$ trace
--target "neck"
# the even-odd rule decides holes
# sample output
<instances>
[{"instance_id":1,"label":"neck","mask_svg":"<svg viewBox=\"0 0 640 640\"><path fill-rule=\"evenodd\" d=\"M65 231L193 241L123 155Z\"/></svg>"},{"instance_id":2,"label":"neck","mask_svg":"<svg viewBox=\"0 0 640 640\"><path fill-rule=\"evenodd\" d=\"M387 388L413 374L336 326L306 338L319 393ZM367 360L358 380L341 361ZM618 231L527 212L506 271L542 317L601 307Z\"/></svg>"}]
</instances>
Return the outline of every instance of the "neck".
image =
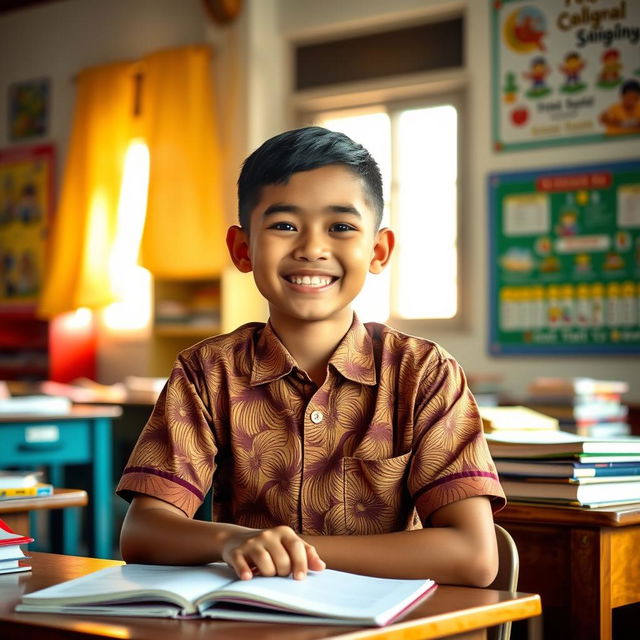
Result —
<instances>
[{"instance_id":1,"label":"neck","mask_svg":"<svg viewBox=\"0 0 640 640\"><path fill-rule=\"evenodd\" d=\"M274 330L286 348L296 361L299 367L304 370L317 385L321 386L325 379L327 365L334 351L351 326L353 319L353 312L351 308L347 308L337 316L327 320L315 321L299 321L278 314L271 311L270 320Z\"/></svg>"}]
</instances>

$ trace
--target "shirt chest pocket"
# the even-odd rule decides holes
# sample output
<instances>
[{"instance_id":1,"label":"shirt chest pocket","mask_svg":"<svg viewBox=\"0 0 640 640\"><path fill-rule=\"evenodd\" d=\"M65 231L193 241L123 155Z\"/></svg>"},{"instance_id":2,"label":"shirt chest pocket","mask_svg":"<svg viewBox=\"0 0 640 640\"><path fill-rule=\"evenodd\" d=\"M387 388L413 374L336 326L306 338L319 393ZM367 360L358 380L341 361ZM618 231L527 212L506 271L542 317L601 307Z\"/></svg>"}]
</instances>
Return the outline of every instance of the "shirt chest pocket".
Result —
<instances>
[{"instance_id":1,"label":"shirt chest pocket","mask_svg":"<svg viewBox=\"0 0 640 640\"><path fill-rule=\"evenodd\" d=\"M344 521L344 533L352 535L362 535L384 533L406 529L413 508L406 486L411 452L403 455L386 459L365 459L346 457L342 459L342 501Z\"/></svg>"}]
</instances>

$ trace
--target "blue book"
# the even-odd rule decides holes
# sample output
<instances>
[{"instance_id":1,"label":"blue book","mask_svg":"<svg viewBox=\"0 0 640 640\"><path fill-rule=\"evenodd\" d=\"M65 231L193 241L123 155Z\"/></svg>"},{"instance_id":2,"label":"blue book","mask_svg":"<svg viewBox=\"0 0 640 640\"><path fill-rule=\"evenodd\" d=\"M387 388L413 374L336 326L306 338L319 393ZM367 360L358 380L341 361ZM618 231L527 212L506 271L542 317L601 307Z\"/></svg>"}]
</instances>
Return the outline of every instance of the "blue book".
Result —
<instances>
[{"instance_id":1,"label":"blue book","mask_svg":"<svg viewBox=\"0 0 640 640\"><path fill-rule=\"evenodd\" d=\"M609 462L587 463L563 460L551 461L547 460L539 461L516 459L494 459L497 470L500 475L505 475L525 477L581 478L598 477L605 477L640 476L640 461L628 462Z\"/></svg>"}]
</instances>

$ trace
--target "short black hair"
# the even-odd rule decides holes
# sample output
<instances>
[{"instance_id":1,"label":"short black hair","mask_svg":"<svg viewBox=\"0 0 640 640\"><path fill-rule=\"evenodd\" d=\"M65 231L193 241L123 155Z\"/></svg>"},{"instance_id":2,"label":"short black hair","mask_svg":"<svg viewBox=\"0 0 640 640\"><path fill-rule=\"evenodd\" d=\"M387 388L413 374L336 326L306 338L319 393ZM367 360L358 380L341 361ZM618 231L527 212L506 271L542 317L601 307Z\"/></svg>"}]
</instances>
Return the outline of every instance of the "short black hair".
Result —
<instances>
[{"instance_id":1,"label":"short black hair","mask_svg":"<svg viewBox=\"0 0 640 640\"><path fill-rule=\"evenodd\" d=\"M378 165L367 149L344 134L316 126L310 126L281 133L269 139L247 157L243 164L238 181L238 204L240 225L248 232L251 212L259 201L262 187L272 184L286 184L293 174L311 170L333 164L341 164L346 166L362 179L365 195L369 199L375 215L376 229L381 224L384 206L381 173Z\"/></svg>"},{"instance_id":2,"label":"short black hair","mask_svg":"<svg viewBox=\"0 0 640 640\"><path fill-rule=\"evenodd\" d=\"M620 91L620 95L623 95L628 92L632 91L640 94L640 82L633 79L631 79L624 82L621 87Z\"/></svg>"}]
</instances>

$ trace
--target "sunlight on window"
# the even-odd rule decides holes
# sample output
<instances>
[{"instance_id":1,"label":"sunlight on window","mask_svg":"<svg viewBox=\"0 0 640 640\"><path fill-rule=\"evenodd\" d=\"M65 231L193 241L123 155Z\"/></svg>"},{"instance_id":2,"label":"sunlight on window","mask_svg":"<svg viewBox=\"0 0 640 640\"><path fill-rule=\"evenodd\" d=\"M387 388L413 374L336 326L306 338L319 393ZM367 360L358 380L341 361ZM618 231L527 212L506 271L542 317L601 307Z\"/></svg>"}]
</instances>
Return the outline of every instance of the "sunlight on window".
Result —
<instances>
[{"instance_id":1,"label":"sunlight on window","mask_svg":"<svg viewBox=\"0 0 640 640\"><path fill-rule=\"evenodd\" d=\"M443 319L455 317L457 310L457 177L458 164L457 149L458 113L454 105L444 105L386 111L384 107L320 113L315 120L317 124L345 133L368 149L380 165L385 195L392 203L385 202L383 225L389 225L389 209L391 209L391 226L395 233L397 242L392 266L380 275L370 277L354 305L363 320L386 321L390 315L408 319Z\"/></svg>"},{"instance_id":2,"label":"sunlight on window","mask_svg":"<svg viewBox=\"0 0 640 640\"><path fill-rule=\"evenodd\" d=\"M144 224L147 202L149 171L149 151L145 143L135 139L129 146L125 158L122 184L119 201L117 227L116 235L109 262L109 268L112 288L120 300L108 306L104 311L104 321L106 326L114 330L140 330L149 326L151 319L151 277L148 271L137 264L139 248Z\"/></svg>"},{"instance_id":3,"label":"sunlight on window","mask_svg":"<svg viewBox=\"0 0 640 640\"><path fill-rule=\"evenodd\" d=\"M457 190L457 113L454 107L448 105L405 111L399 114L396 140L399 183L397 209L394 224L397 240L397 267L393 284L393 309L402 318L451 318L457 313L457 250L456 246Z\"/></svg>"},{"instance_id":4,"label":"sunlight on window","mask_svg":"<svg viewBox=\"0 0 640 640\"><path fill-rule=\"evenodd\" d=\"M389 198L391 177L391 133L389 116L385 112L372 110L364 113L360 108L357 113L347 111L340 114L321 115L317 121L319 125L335 131L340 131L365 147L377 161L381 172L385 199ZM387 320L390 314L390 297L391 273L388 268L380 274L369 274L363 289L354 302L354 307L361 320L383 322ZM389 225L388 205L386 200L381 227Z\"/></svg>"}]
</instances>

